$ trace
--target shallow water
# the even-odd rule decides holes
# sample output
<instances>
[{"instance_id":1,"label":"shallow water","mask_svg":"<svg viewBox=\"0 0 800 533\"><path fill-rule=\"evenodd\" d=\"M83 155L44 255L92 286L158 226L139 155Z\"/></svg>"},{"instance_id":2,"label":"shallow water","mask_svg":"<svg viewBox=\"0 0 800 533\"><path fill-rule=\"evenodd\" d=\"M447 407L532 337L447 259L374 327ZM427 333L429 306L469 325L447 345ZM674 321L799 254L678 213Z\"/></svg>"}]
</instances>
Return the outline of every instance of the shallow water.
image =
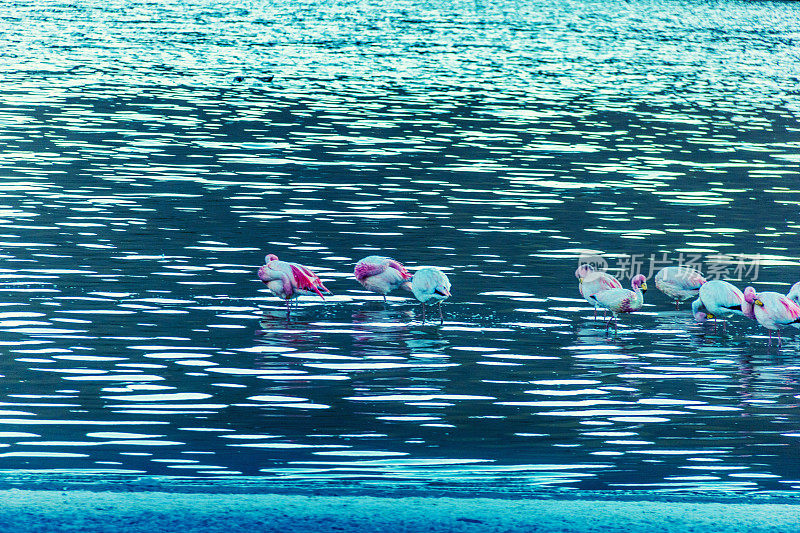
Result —
<instances>
[{"instance_id":1,"label":"shallow water","mask_svg":"<svg viewBox=\"0 0 800 533\"><path fill-rule=\"evenodd\" d=\"M397 483L693 491L790 491L800 488L799 356L790 335L779 351L754 324L735 319L725 330L694 324L685 304L679 312L651 285L643 312L622 318L618 333L609 335L579 294L573 273L582 253L602 253L612 264L638 253L648 271L650 256L702 255L706 270L758 258L756 289L784 291L800 277L797 95L800 6L793 3L578 2L243 2L42 3L0 5L0 27L8 42L2 53L0 99L0 347L0 472L8 479L84 476L117 481L152 476L277 480L390 480ZM351 279L354 261L375 253L395 256L409 267L439 265L454 283L443 326L421 322L418 306L399 293L386 306ZM336 295L325 300L304 297L288 322L282 305L256 280L256 270L267 252L312 266Z\"/></svg>"}]
</instances>

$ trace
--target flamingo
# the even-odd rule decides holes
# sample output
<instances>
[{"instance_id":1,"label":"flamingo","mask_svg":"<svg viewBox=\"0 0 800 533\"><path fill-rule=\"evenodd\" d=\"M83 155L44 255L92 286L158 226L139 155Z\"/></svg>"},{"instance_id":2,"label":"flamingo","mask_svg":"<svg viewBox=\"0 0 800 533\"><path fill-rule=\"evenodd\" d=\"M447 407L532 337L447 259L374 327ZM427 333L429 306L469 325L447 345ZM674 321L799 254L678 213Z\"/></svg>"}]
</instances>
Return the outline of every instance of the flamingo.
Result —
<instances>
[{"instance_id":1,"label":"flamingo","mask_svg":"<svg viewBox=\"0 0 800 533\"><path fill-rule=\"evenodd\" d=\"M287 305L287 318L290 313L290 301L302 295L318 295L324 300L323 292L327 294L332 294L322 283L318 276L311 271L308 267L295 263L280 261L275 254L268 254L265 259L265 264L258 269L258 277L274 295L285 300Z\"/></svg>"},{"instance_id":2,"label":"flamingo","mask_svg":"<svg viewBox=\"0 0 800 533\"><path fill-rule=\"evenodd\" d=\"M434 302L438 302L440 318L440 326L443 322L443 316L441 308L441 302L451 296L450 290L451 284L447 276L440 269L433 267L426 267L418 270L413 276L411 282L411 290L417 300L421 302L422 306L422 322L425 323L425 304L430 301Z\"/></svg>"},{"instance_id":3,"label":"flamingo","mask_svg":"<svg viewBox=\"0 0 800 533\"><path fill-rule=\"evenodd\" d=\"M772 332L789 325L800 328L800 305L780 293L768 291L756 293L754 287L746 287L744 297L753 307L755 317L758 323L768 329L770 345L772 340ZM778 333L778 347L782 346L781 337Z\"/></svg>"},{"instance_id":4,"label":"flamingo","mask_svg":"<svg viewBox=\"0 0 800 533\"><path fill-rule=\"evenodd\" d=\"M579 290L581 294L587 301L593 305L595 311L594 318L597 319L597 309L598 303L592 297L599 292L612 289L622 289L622 286L618 279L611 275L604 272L595 271L591 265L587 264L581 264L575 272L575 276L579 279ZM604 319L605 317L605 308L604 310Z\"/></svg>"},{"instance_id":5,"label":"flamingo","mask_svg":"<svg viewBox=\"0 0 800 533\"><path fill-rule=\"evenodd\" d=\"M716 318L721 317L729 317L735 314L749 316L749 308L742 292L730 283L722 280L709 280L700 287L698 298L692 305L693 313L698 322L704 322L708 319L714 318L716 327Z\"/></svg>"},{"instance_id":6,"label":"flamingo","mask_svg":"<svg viewBox=\"0 0 800 533\"><path fill-rule=\"evenodd\" d=\"M683 266L674 266L661 269L655 276L655 282L656 288L672 299L678 310L680 301L681 302L698 295L700 288L706 281L699 271Z\"/></svg>"},{"instance_id":7,"label":"flamingo","mask_svg":"<svg viewBox=\"0 0 800 533\"><path fill-rule=\"evenodd\" d=\"M384 302L386 302L386 294L398 288L403 288L410 291L411 287L409 281L412 277L411 275L401 263L386 257L378 256L369 256L360 260L356 265L354 270L354 274L357 280L366 290L383 295Z\"/></svg>"},{"instance_id":8,"label":"flamingo","mask_svg":"<svg viewBox=\"0 0 800 533\"><path fill-rule=\"evenodd\" d=\"M598 292L592 296L595 301L612 312L612 318L607 322L606 331L610 326L613 321L616 331L617 327L617 318L619 313L628 313L640 310L642 308L644 301L643 293L647 291L646 276L639 274L632 279L631 283L633 291L625 289L619 288L610 289Z\"/></svg>"}]
</instances>

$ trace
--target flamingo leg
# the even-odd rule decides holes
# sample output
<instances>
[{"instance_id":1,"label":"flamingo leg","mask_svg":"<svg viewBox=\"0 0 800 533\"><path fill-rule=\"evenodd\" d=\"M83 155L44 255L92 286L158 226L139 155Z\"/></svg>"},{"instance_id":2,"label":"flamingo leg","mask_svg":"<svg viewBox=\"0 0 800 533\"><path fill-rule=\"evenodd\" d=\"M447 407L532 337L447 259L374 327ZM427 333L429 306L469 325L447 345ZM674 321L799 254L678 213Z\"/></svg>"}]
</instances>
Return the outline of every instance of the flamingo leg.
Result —
<instances>
[{"instance_id":1,"label":"flamingo leg","mask_svg":"<svg viewBox=\"0 0 800 533\"><path fill-rule=\"evenodd\" d=\"M425 321L425 307L424 303L421 304L422 308L422 322L424 325Z\"/></svg>"},{"instance_id":2,"label":"flamingo leg","mask_svg":"<svg viewBox=\"0 0 800 533\"><path fill-rule=\"evenodd\" d=\"M594 311L594 320L598 319L597 318L597 307L595 304Z\"/></svg>"},{"instance_id":3,"label":"flamingo leg","mask_svg":"<svg viewBox=\"0 0 800 533\"><path fill-rule=\"evenodd\" d=\"M287 315L287 320L290 316L291 308L291 300L287 299L286 303Z\"/></svg>"},{"instance_id":4,"label":"flamingo leg","mask_svg":"<svg viewBox=\"0 0 800 533\"><path fill-rule=\"evenodd\" d=\"M769 346L771 346L772 340L772 335L771 330L768 330L769 338Z\"/></svg>"},{"instance_id":5,"label":"flamingo leg","mask_svg":"<svg viewBox=\"0 0 800 533\"><path fill-rule=\"evenodd\" d=\"M782 346L782 338L780 332L778 332L778 347L781 348Z\"/></svg>"},{"instance_id":6,"label":"flamingo leg","mask_svg":"<svg viewBox=\"0 0 800 533\"><path fill-rule=\"evenodd\" d=\"M676 300L675 302L676 310L679 310L679 306L680 302Z\"/></svg>"},{"instance_id":7,"label":"flamingo leg","mask_svg":"<svg viewBox=\"0 0 800 533\"><path fill-rule=\"evenodd\" d=\"M386 295L383 295L383 300L385 305L387 303L387 299Z\"/></svg>"},{"instance_id":8,"label":"flamingo leg","mask_svg":"<svg viewBox=\"0 0 800 533\"><path fill-rule=\"evenodd\" d=\"M439 311L440 317L440 327L443 323L443 315L442 311L441 300L438 304Z\"/></svg>"}]
</instances>

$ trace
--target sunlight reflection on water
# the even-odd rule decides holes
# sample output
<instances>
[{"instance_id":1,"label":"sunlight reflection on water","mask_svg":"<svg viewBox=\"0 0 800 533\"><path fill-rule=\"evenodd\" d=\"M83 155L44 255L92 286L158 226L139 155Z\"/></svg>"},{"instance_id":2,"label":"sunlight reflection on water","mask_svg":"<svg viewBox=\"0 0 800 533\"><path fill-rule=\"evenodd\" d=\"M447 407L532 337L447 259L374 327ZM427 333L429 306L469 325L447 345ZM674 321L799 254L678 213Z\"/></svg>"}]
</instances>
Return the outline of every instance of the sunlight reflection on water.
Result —
<instances>
[{"instance_id":1,"label":"sunlight reflection on water","mask_svg":"<svg viewBox=\"0 0 800 533\"><path fill-rule=\"evenodd\" d=\"M731 263L733 254L761 255L760 285L783 291L797 279L798 129L794 94L798 72L792 40L799 18L794 4L539 1L493 4L255 2L237 6L195 0L132 6L93 2L76 6L51 2L0 8L9 39L2 64L0 211L0 343L7 355L1 365L0 472L8 479L82 475L117 480L143 475L298 480L379 480L609 489L740 491L796 489L797 383L793 342L780 351L767 347L761 331L743 322L713 334L652 290L642 313L625 318L617 336L608 336L578 293L573 271L581 254L701 253ZM454 283L443 326L424 324L406 294L391 295L387 306L351 278L354 261L374 253L396 256L410 268L439 265ZM256 269L267 251L311 266L336 294L324 300L304 298L289 322L280 303L256 280Z\"/></svg>"}]
</instances>

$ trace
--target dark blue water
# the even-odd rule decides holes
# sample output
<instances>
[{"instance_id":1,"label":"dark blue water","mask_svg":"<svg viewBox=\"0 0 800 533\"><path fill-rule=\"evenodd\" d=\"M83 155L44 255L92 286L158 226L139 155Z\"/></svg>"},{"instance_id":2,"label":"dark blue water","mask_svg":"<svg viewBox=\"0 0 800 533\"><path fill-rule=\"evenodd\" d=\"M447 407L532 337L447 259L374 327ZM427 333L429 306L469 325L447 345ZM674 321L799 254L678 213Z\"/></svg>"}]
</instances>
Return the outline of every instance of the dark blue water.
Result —
<instances>
[{"instance_id":1,"label":"dark blue water","mask_svg":"<svg viewBox=\"0 0 800 533\"><path fill-rule=\"evenodd\" d=\"M782 291L798 279L800 105L797 101L800 7L793 3L640 1L393 2L176 2L28 2L0 5L0 30L6 38L0 61L0 347L0 472L3 480L92 479L114 482L180 476L230 483L380 481L411 485L695 491L793 491L800 487L799 355L790 333L780 351L753 322L734 321L724 330L696 324L651 285L643 312L622 318L618 334L609 336L579 293L573 273L582 254L599 254L618 267L627 258L698 256L705 271L759 262L737 285ZM418 307L402 293L385 306L351 278L355 261L373 253L394 256L410 267L437 265L454 283L443 326L421 323ZM266 252L313 267L336 296L302 299L291 320L255 276Z\"/></svg>"}]
</instances>

